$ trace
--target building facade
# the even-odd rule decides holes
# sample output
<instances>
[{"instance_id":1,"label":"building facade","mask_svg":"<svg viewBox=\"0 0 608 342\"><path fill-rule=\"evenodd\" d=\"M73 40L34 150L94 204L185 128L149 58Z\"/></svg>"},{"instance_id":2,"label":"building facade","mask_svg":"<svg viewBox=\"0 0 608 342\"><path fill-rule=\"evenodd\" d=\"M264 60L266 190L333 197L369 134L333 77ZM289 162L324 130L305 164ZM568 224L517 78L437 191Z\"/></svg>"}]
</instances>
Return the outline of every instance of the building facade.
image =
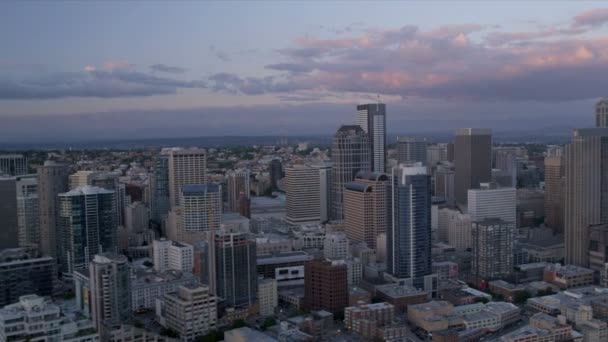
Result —
<instances>
[{"instance_id":1,"label":"building facade","mask_svg":"<svg viewBox=\"0 0 608 342\"><path fill-rule=\"evenodd\" d=\"M481 183L486 183L491 181L492 177L492 138L490 129L465 128L457 130L455 135L454 154L455 176L455 196L457 204L467 204L467 191L470 189L478 189Z\"/></svg>"},{"instance_id":2,"label":"building facade","mask_svg":"<svg viewBox=\"0 0 608 342\"><path fill-rule=\"evenodd\" d=\"M65 165L50 161L45 161L43 165L37 168L37 173L38 195L40 218L39 216L40 232L40 248L42 253L57 259L58 263L62 262L61 244L60 241L61 233L59 221L59 212L60 208L58 194L68 191L68 169Z\"/></svg>"},{"instance_id":3,"label":"building facade","mask_svg":"<svg viewBox=\"0 0 608 342\"><path fill-rule=\"evenodd\" d=\"M256 253L256 248L255 241L250 240L244 233L232 233L220 231L215 234L215 254L217 285L217 295L229 306L235 307L242 306L251 305L256 302L257 292Z\"/></svg>"},{"instance_id":4,"label":"building facade","mask_svg":"<svg viewBox=\"0 0 608 342\"><path fill-rule=\"evenodd\" d=\"M514 223L505 221L498 218L486 218L480 221L476 221L472 222L472 274L479 279L494 279L507 276L513 272L513 255Z\"/></svg>"},{"instance_id":5,"label":"building facade","mask_svg":"<svg viewBox=\"0 0 608 342\"><path fill-rule=\"evenodd\" d=\"M403 138L399 138L397 142L397 157L398 163L405 163L409 164L419 162L426 166L427 158L427 143L426 139L423 139L411 137L405 137Z\"/></svg>"},{"instance_id":6,"label":"building facade","mask_svg":"<svg viewBox=\"0 0 608 342\"><path fill-rule=\"evenodd\" d=\"M20 154L5 154L0 156L0 175L11 176L19 176L28 174L28 163L27 159L24 155Z\"/></svg>"},{"instance_id":7,"label":"building facade","mask_svg":"<svg viewBox=\"0 0 608 342\"><path fill-rule=\"evenodd\" d=\"M335 314L341 314L348 305L348 292L347 265L342 261L313 260L305 263L305 283L304 288L305 292L304 301L304 305L307 310L325 310Z\"/></svg>"},{"instance_id":8,"label":"building facade","mask_svg":"<svg viewBox=\"0 0 608 342\"><path fill-rule=\"evenodd\" d=\"M175 148L167 150L168 156L169 195L171 208L180 204L180 193L184 185L201 185L206 184L206 150L196 148L188 149Z\"/></svg>"},{"instance_id":9,"label":"building facade","mask_svg":"<svg viewBox=\"0 0 608 342\"><path fill-rule=\"evenodd\" d=\"M356 123L358 125L363 129L368 136L369 142L371 171L383 173L386 167L386 105L381 103L376 103L374 104L365 104L357 106Z\"/></svg>"}]
</instances>

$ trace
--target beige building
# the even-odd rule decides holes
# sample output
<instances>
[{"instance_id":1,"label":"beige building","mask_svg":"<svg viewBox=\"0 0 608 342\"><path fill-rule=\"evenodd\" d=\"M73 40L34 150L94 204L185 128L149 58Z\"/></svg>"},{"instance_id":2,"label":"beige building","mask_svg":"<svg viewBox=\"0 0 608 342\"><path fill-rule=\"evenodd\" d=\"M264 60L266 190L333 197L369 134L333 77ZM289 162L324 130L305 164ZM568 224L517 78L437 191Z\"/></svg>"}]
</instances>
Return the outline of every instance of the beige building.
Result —
<instances>
[{"instance_id":1,"label":"beige building","mask_svg":"<svg viewBox=\"0 0 608 342\"><path fill-rule=\"evenodd\" d=\"M376 328L392 324L395 316L395 308L392 304L384 302L347 307L344 311L344 323L347 329L360 335L364 338L372 338L376 336ZM365 324L369 322L374 324Z\"/></svg>"},{"instance_id":2,"label":"beige building","mask_svg":"<svg viewBox=\"0 0 608 342\"><path fill-rule=\"evenodd\" d=\"M278 296L277 283L276 279L268 278L258 279L258 294L259 312L261 316L270 316L274 315L275 310L278 305Z\"/></svg>"},{"instance_id":3,"label":"beige building","mask_svg":"<svg viewBox=\"0 0 608 342\"><path fill-rule=\"evenodd\" d=\"M460 251L464 251L472 247L471 222L471 217L467 214L463 214L458 210L443 208L438 211L438 221L437 240L446 242L457 250Z\"/></svg>"},{"instance_id":4,"label":"beige building","mask_svg":"<svg viewBox=\"0 0 608 342\"><path fill-rule=\"evenodd\" d=\"M376 249L377 239L378 235L386 232L388 215L387 208L389 183L389 179L386 174L365 172L359 172L354 181L346 184L344 190L344 219L345 233L350 240L356 242L365 242L369 248Z\"/></svg>"},{"instance_id":5,"label":"beige building","mask_svg":"<svg viewBox=\"0 0 608 342\"><path fill-rule=\"evenodd\" d=\"M589 263L588 251L589 243L589 225L608 223L608 173L604 169L608 161L608 128L594 128L590 129L574 129L571 143L566 146L565 155L566 164L565 171L565 263L586 267Z\"/></svg>"},{"instance_id":6,"label":"beige building","mask_svg":"<svg viewBox=\"0 0 608 342\"><path fill-rule=\"evenodd\" d=\"M330 203L329 198L331 168L327 165L311 165L297 164L285 169L285 176L284 180L286 196L286 219L289 224L300 224L324 222L328 220Z\"/></svg>"},{"instance_id":7,"label":"beige building","mask_svg":"<svg viewBox=\"0 0 608 342\"><path fill-rule=\"evenodd\" d=\"M172 240L191 244L198 240L205 239L209 233L220 228L222 221L221 187L214 184L209 184L205 185L189 185L183 186L180 192L180 206L174 207L168 216L167 223L167 236Z\"/></svg>"},{"instance_id":8,"label":"beige building","mask_svg":"<svg viewBox=\"0 0 608 342\"><path fill-rule=\"evenodd\" d=\"M97 171L82 170L74 173L69 176L69 185L70 189L75 189L81 186L91 185L93 180L97 175L101 174L101 172Z\"/></svg>"},{"instance_id":9,"label":"beige building","mask_svg":"<svg viewBox=\"0 0 608 342\"><path fill-rule=\"evenodd\" d=\"M179 205L181 189L183 185L201 185L206 184L206 150L194 148L188 149L175 148L163 151L169 155L169 191L170 203L172 207Z\"/></svg>"},{"instance_id":10,"label":"beige building","mask_svg":"<svg viewBox=\"0 0 608 342\"><path fill-rule=\"evenodd\" d=\"M197 337L204 335L217 328L217 301L215 296L211 294L207 286L191 285L179 286L177 292L164 295L161 299L157 299L156 314L161 325L167 328L172 329L178 333L182 341L195 341Z\"/></svg>"}]
</instances>

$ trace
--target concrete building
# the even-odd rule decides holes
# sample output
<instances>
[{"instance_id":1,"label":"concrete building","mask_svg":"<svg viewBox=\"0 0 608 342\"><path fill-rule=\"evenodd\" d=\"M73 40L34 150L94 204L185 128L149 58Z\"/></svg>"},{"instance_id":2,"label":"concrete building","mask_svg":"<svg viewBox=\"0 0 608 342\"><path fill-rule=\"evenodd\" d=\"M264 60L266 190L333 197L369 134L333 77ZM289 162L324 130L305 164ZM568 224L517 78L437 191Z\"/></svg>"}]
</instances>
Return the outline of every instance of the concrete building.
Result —
<instances>
[{"instance_id":1,"label":"concrete building","mask_svg":"<svg viewBox=\"0 0 608 342\"><path fill-rule=\"evenodd\" d=\"M392 324L395 318L395 307L389 303L383 302L378 303L347 307L344 311L344 323L346 328L368 339L375 337L375 331L371 331L367 329L366 321L370 321L373 322L373 326L379 327Z\"/></svg>"},{"instance_id":2,"label":"concrete building","mask_svg":"<svg viewBox=\"0 0 608 342\"><path fill-rule=\"evenodd\" d=\"M472 224L472 273L478 280L504 277L512 273L513 269L513 254L514 224L497 218L486 218L480 221L474 221Z\"/></svg>"},{"instance_id":3,"label":"concrete building","mask_svg":"<svg viewBox=\"0 0 608 342\"><path fill-rule=\"evenodd\" d=\"M28 163L27 159L24 155L20 154L4 154L0 156L0 175L11 176L19 176L28 174Z\"/></svg>"},{"instance_id":4,"label":"concrete building","mask_svg":"<svg viewBox=\"0 0 608 342\"><path fill-rule=\"evenodd\" d=\"M447 208L439 209L438 220L437 240L446 242L460 252L468 250L472 247L471 222L471 219L469 215L460 213L460 211Z\"/></svg>"},{"instance_id":5,"label":"concrete building","mask_svg":"<svg viewBox=\"0 0 608 342\"><path fill-rule=\"evenodd\" d=\"M100 333L102 337L113 329L118 327L122 324L127 324L131 321L132 309L131 305L130 278L130 267L127 258L123 255L108 253L95 255L89 266L90 301L91 317L97 329Z\"/></svg>"},{"instance_id":6,"label":"concrete building","mask_svg":"<svg viewBox=\"0 0 608 342\"><path fill-rule=\"evenodd\" d=\"M68 170L66 166L52 161L45 161L43 165L38 167L37 172L38 196L40 215L39 221L40 227L40 249L43 254L56 258L58 263L62 263L61 243L59 239L61 235L59 220L59 212L60 206L57 197L60 193L68 191Z\"/></svg>"},{"instance_id":7,"label":"concrete building","mask_svg":"<svg viewBox=\"0 0 608 342\"><path fill-rule=\"evenodd\" d=\"M255 241L251 240L243 233L231 233L223 231L218 231L215 235L215 253L217 288L217 296L221 298L228 306L236 307L241 306L249 306L256 302L257 294L256 251Z\"/></svg>"},{"instance_id":8,"label":"concrete building","mask_svg":"<svg viewBox=\"0 0 608 342\"><path fill-rule=\"evenodd\" d=\"M167 151L169 157L168 162L169 189L170 203L172 207L180 205L180 193L184 185L202 185L207 183L206 172L206 150L194 148L188 149L174 148Z\"/></svg>"},{"instance_id":9,"label":"concrete building","mask_svg":"<svg viewBox=\"0 0 608 342\"><path fill-rule=\"evenodd\" d=\"M59 217L62 237L61 243L62 259L61 267L65 273L70 274L77 268L86 267L96 254L104 252L116 252L118 244L117 229L118 229L115 200L115 192L92 186L83 186L58 195L60 211Z\"/></svg>"},{"instance_id":10,"label":"concrete building","mask_svg":"<svg viewBox=\"0 0 608 342\"><path fill-rule=\"evenodd\" d=\"M276 279L268 278L262 278L258 280L258 294L259 312L261 316L273 316L278 305L278 294L277 283Z\"/></svg>"},{"instance_id":11,"label":"concrete building","mask_svg":"<svg viewBox=\"0 0 608 342\"><path fill-rule=\"evenodd\" d=\"M397 160L399 164L405 163L410 164L419 162L426 166L427 158L427 143L426 139L422 139L413 137L399 137L397 143Z\"/></svg>"},{"instance_id":12,"label":"concrete building","mask_svg":"<svg viewBox=\"0 0 608 342\"><path fill-rule=\"evenodd\" d=\"M5 248L15 248L19 247L18 229L17 200L17 191L16 178L12 177L0 177L0 216L3 220L0 220L0 249Z\"/></svg>"},{"instance_id":13,"label":"concrete building","mask_svg":"<svg viewBox=\"0 0 608 342\"><path fill-rule=\"evenodd\" d=\"M554 285L563 290L575 288L591 286L594 282L594 271L590 269L574 265L566 265L554 264L546 267L543 274L543 281Z\"/></svg>"},{"instance_id":14,"label":"concrete building","mask_svg":"<svg viewBox=\"0 0 608 342\"><path fill-rule=\"evenodd\" d=\"M270 255L262 255L257 257L257 274L265 278L272 278L277 280L277 287L300 286L304 285L304 267L305 263L312 260L314 256L302 251L294 251L292 252L287 252L277 253Z\"/></svg>"},{"instance_id":15,"label":"concrete building","mask_svg":"<svg viewBox=\"0 0 608 342\"><path fill-rule=\"evenodd\" d=\"M454 154L455 176L455 193L456 203L460 205L466 205L468 200L467 193L468 189L478 189L481 183L486 183L491 181L492 159L492 138L490 129L467 128L457 130L455 135Z\"/></svg>"},{"instance_id":16,"label":"concrete building","mask_svg":"<svg viewBox=\"0 0 608 342\"><path fill-rule=\"evenodd\" d=\"M283 178L283 167L282 163L280 159L273 159L270 163L269 167L270 179L271 186L273 190L279 189L278 188L279 181Z\"/></svg>"},{"instance_id":17,"label":"concrete building","mask_svg":"<svg viewBox=\"0 0 608 342\"><path fill-rule=\"evenodd\" d=\"M342 261L313 260L306 263L305 268L305 283L304 288L305 292L304 301L304 305L307 310L325 310L335 314L343 313L344 308L348 306L348 294L347 265Z\"/></svg>"},{"instance_id":18,"label":"concrete building","mask_svg":"<svg viewBox=\"0 0 608 342\"><path fill-rule=\"evenodd\" d=\"M299 224L325 222L328 218L327 215L328 199L327 201L328 189L327 181L321 182L325 176L320 174L321 168L317 166L300 164L297 164L285 169L285 177L284 181L286 196L286 221L290 224Z\"/></svg>"},{"instance_id":19,"label":"concrete building","mask_svg":"<svg viewBox=\"0 0 608 342\"><path fill-rule=\"evenodd\" d=\"M251 191L250 178L250 171L245 169L243 170L235 170L228 172L227 177L227 202L229 211L236 212L240 212L240 203L241 193L247 198L251 197L250 196Z\"/></svg>"},{"instance_id":20,"label":"concrete building","mask_svg":"<svg viewBox=\"0 0 608 342\"><path fill-rule=\"evenodd\" d=\"M350 241L357 242L365 242L367 246L373 249L377 248L376 244L377 236L385 232L390 218L388 214L389 196L389 189L390 183L389 178L386 174L359 172L354 181L346 184L344 191L344 220L345 232Z\"/></svg>"},{"instance_id":21,"label":"concrete building","mask_svg":"<svg viewBox=\"0 0 608 342\"><path fill-rule=\"evenodd\" d=\"M178 333L181 341L191 342L217 328L217 304L216 297L209 290L208 286L192 285L181 285L176 292L166 294L157 300L156 313L158 320L161 325Z\"/></svg>"},{"instance_id":22,"label":"concrete building","mask_svg":"<svg viewBox=\"0 0 608 342\"><path fill-rule=\"evenodd\" d=\"M93 323L90 320L73 315L68 317L62 314L61 308L57 305L42 297L37 295L28 295L19 297L18 302L5 306L0 309L0 340L16 342L37 341L80 342L96 342L100 340L99 334L95 330Z\"/></svg>"},{"instance_id":23,"label":"concrete building","mask_svg":"<svg viewBox=\"0 0 608 342\"><path fill-rule=\"evenodd\" d=\"M606 270L606 266L608 262L608 224L601 224L599 225L591 225L589 228L589 268L598 273L603 278L607 277Z\"/></svg>"},{"instance_id":24,"label":"concrete building","mask_svg":"<svg viewBox=\"0 0 608 342\"><path fill-rule=\"evenodd\" d=\"M564 161L562 156L549 156L544 158L545 174L545 225L551 228L556 233L564 233L564 167Z\"/></svg>"},{"instance_id":25,"label":"concrete building","mask_svg":"<svg viewBox=\"0 0 608 342\"><path fill-rule=\"evenodd\" d=\"M474 189L468 190L468 213L472 221L479 221L488 218L499 218L514 225L517 223L517 215L516 211L517 203L517 190L514 188L494 188L492 184L482 183L479 189Z\"/></svg>"},{"instance_id":26,"label":"concrete building","mask_svg":"<svg viewBox=\"0 0 608 342\"><path fill-rule=\"evenodd\" d=\"M356 124L360 126L369 138L370 159L371 165L371 171L385 173L386 161L386 105L381 103L375 103L373 104L367 104L357 105Z\"/></svg>"},{"instance_id":27,"label":"concrete building","mask_svg":"<svg viewBox=\"0 0 608 342\"><path fill-rule=\"evenodd\" d=\"M393 182L391 191L392 205L391 212L392 216L390 225L387 230L387 272L397 278L403 279L407 278L415 279L416 285L421 285L418 280L425 276L431 274L431 186L430 177L427 173L426 167L418 164L413 166L401 166L393 168L392 173Z\"/></svg>"},{"instance_id":28,"label":"concrete building","mask_svg":"<svg viewBox=\"0 0 608 342\"><path fill-rule=\"evenodd\" d=\"M125 216L125 227L131 236L138 233L142 233L147 230L148 230L150 218L149 210L147 206L141 202L134 202L126 206L124 210Z\"/></svg>"},{"instance_id":29,"label":"concrete building","mask_svg":"<svg viewBox=\"0 0 608 342\"><path fill-rule=\"evenodd\" d=\"M331 260L343 260L347 258L349 253L348 252L349 241L344 233L340 232L332 232L325 235L324 245L323 252L325 258Z\"/></svg>"},{"instance_id":30,"label":"concrete building","mask_svg":"<svg viewBox=\"0 0 608 342\"><path fill-rule=\"evenodd\" d=\"M364 129L357 125L343 125L338 130L334 136L331 154L333 164L332 173L332 190L331 194L332 208L332 219L339 221L343 220L344 216L343 207L343 194L345 185L353 181L357 173L361 171L372 171L371 158L371 145L369 136Z\"/></svg>"},{"instance_id":31,"label":"concrete building","mask_svg":"<svg viewBox=\"0 0 608 342\"><path fill-rule=\"evenodd\" d=\"M37 184L37 179L36 174L16 177L16 193L17 215L18 233L19 247L24 248L31 248L36 250L40 250L40 228L39 221L40 217Z\"/></svg>"},{"instance_id":32,"label":"concrete building","mask_svg":"<svg viewBox=\"0 0 608 342\"><path fill-rule=\"evenodd\" d=\"M426 160L427 158L427 164L431 166L437 165L439 163L448 160L447 151L447 146L449 145L443 144L436 144L434 145L428 145L426 151L427 155Z\"/></svg>"},{"instance_id":33,"label":"concrete building","mask_svg":"<svg viewBox=\"0 0 608 342\"><path fill-rule=\"evenodd\" d=\"M154 240L153 243L154 269L158 272L163 272L167 270L175 270L192 273L194 268L194 248L191 244L182 243L161 238L160 240Z\"/></svg>"},{"instance_id":34,"label":"concrete building","mask_svg":"<svg viewBox=\"0 0 608 342\"><path fill-rule=\"evenodd\" d=\"M69 175L69 186L70 190L75 189L82 186L92 185L93 178L102 173L98 171L85 170L81 170Z\"/></svg>"},{"instance_id":35,"label":"concrete building","mask_svg":"<svg viewBox=\"0 0 608 342\"><path fill-rule=\"evenodd\" d=\"M608 128L595 128L591 129L574 129L571 143L565 147L565 170L566 188L565 197L565 263L587 267L589 262L587 252L589 241L589 226L593 224L608 223L608 173L604 171L604 166L608 161Z\"/></svg>"},{"instance_id":36,"label":"concrete building","mask_svg":"<svg viewBox=\"0 0 608 342\"><path fill-rule=\"evenodd\" d=\"M150 176L151 198L151 202L150 206L151 212L151 218L160 225L165 220L169 212L171 205L170 207L169 160L168 150L163 149L154 159L154 166L153 171Z\"/></svg>"},{"instance_id":37,"label":"concrete building","mask_svg":"<svg viewBox=\"0 0 608 342\"><path fill-rule=\"evenodd\" d=\"M444 200L447 205L452 207L455 205L454 182L454 172L451 168L443 167L439 167L433 174L434 180L434 196Z\"/></svg>"},{"instance_id":38,"label":"concrete building","mask_svg":"<svg viewBox=\"0 0 608 342\"><path fill-rule=\"evenodd\" d=\"M19 297L34 293L43 296L52 296L53 290L56 279L56 265L52 258L47 256L39 257L22 249L5 249L0 252L0 306L8 305L19 300Z\"/></svg>"},{"instance_id":39,"label":"concrete building","mask_svg":"<svg viewBox=\"0 0 608 342\"><path fill-rule=\"evenodd\" d=\"M170 221L168 225L168 237L173 240L191 244L198 240L205 239L209 233L219 229L222 223L222 213L221 186L213 184L205 185L183 185L180 194L180 206L173 208L169 215Z\"/></svg>"},{"instance_id":40,"label":"concrete building","mask_svg":"<svg viewBox=\"0 0 608 342\"><path fill-rule=\"evenodd\" d=\"M600 128L608 128L608 98L602 98L596 103L595 108L595 127Z\"/></svg>"}]
</instances>

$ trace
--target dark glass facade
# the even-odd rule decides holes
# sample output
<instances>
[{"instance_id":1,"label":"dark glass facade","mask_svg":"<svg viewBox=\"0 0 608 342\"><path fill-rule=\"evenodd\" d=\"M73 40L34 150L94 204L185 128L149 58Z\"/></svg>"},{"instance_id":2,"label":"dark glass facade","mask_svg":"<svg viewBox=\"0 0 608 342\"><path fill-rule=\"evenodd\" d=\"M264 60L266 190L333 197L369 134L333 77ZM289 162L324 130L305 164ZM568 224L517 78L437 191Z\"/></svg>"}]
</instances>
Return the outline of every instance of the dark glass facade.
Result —
<instances>
[{"instance_id":1,"label":"dark glass facade","mask_svg":"<svg viewBox=\"0 0 608 342\"><path fill-rule=\"evenodd\" d=\"M256 250L255 241L249 240L245 234L235 233L225 233L221 232L216 234L215 239L216 266L217 286L217 295L223 299L226 305L234 307L244 305L251 305L256 301L257 293Z\"/></svg>"}]
</instances>

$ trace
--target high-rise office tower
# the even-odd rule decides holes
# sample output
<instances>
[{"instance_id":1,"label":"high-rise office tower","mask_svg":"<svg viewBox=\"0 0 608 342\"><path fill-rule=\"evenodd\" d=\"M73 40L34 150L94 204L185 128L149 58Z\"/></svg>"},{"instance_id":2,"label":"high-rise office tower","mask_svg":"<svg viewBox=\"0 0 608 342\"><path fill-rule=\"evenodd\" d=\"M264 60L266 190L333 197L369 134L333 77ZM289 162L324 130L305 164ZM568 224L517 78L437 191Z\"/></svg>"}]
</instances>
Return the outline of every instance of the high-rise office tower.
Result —
<instances>
[{"instance_id":1,"label":"high-rise office tower","mask_svg":"<svg viewBox=\"0 0 608 342\"><path fill-rule=\"evenodd\" d=\"M444 200L448 206L455 206L455 196L454 191L455 185L454 186L455 179L454 172L451 168L443 167L439 166L436 170L433 175L434 179L434 196L438 197Z\"/></svg>"},{"instance_id":2,"label":"high-rise office tower","mask_svg":"<svg viewBox=\"0 0 608 342\"><path fill-rule=\"evenodd\" d=\"M28 172L28 165L27 158L21 154L6 154L4 155L0 155L0 176L4 175L7 176L15 176L26 175Z\"/></svg>"},{"instance_id":3,"label":"high-rise office tower","mask_svg":"<svg viewBox=\"0 0 608 342\"><path fill-rule=\"evenodd\" d=\"M373 104L363 104L357 106L356 124L360 126L368 136L370 153L370 163L371 171L378 172L385 172L386 162L386 105L381 103L377 103Z\"/></svg>"},{"instance_id":4,"label":"high-rise office tower","mask_svg":"<svg viewBox=\"0 0 608 342\"><path fill-rule=\"evenodd\" d=\"M70 275L75 268L86 267L95 255L104 252L117 252L117 220L115 200L115 192L98 187L84 186L69 191L58 196L60 210L59 217L61 236L60 241L62 245L62 270Z\"/></svg>"},{"instance_id":5,"label":"high-rise office tower","mask_svg":"<svg viewBox=\"0 0 608 342\"><path fill-rule=\"evenodd\" d=\"M332 183L333 179L332 172L332 164L328 162L324 162L316 166L319 170L320 186L320 222L326 222L331 219L332 203Z\"/></svg>"},{"instance_id":6,"label":"high-rise office tower","mask_svg":"<svg viewBox=\"0 0 608 342\"><path fill-rule=\"evenodd\" d=\"M472 236L472 273L478 280L485 279L494 279L507 276L513 272L513 251L514 223L509 222L496 218L486 218L480 221L474 221L471 228Z\"/></svg>"},{"instance_id":7,"label":"high-rise office tower","mask_svg":"<svg viewBox=\"0 0 608 342\"><path fill-rule=\"evenodd\" d=\"M130 275L129 263L126 256L112 253L95 254L89 265L89 277L90 295L91 317L97 329L102 337L113 329L118 327L122 324L127 324L131 321L132 309Z\"/></svg>"},{"instance_id":8,"label":"high-rise office tower","mask_svg":"<svg viewBox=\"0 0 608 342\"><path fill-rule=\"evenodd\" d=\"M151 211L151 217L158 225L166 218L170 209L169 180L169 156L167 150L163 150L154 160L154 169L152 174L150 183L152 188L151 193L152 200Z\"/></svg>"},{"instance_id":9,"label":"high-rise office tower","mask_svg":"<svg viewBox=\"0 0 608 342\"><path fill-rule=\"evenodd\" d=\"M427 159L427 143L426 139L417 138L413 137L404 137L398 139L397 145L398 159L397 157L399 163L412 163L419 162L426 165Z\"/></svg>"},{"instance_id":10,"label":"high-rise office tower","mask_svg":"<svg viewBox=\"0 0 608 342\"><path fill-rule=\"evenodd\" d=\"M318 167L301 164L297 164L285 169L286 176L285 177L286 205L286 221L291 224L316 223L321 222L321 179Z\"/></svg>"},{"instance_id":11,"label":"high-rise office tower","mask_svg":"<svg viewBox=\"0 0 608 342\"><path fill-rule=\"evenodd\" d=\"M426 155L427 165L433 166L439 163L447 160L447 144L437 144L435 145L428 145L426 151Z\"/></svg>"},{"instance_id":12,"label":"high-rise office tower","mask_svg":"<svg viewBox=\"0 0 608 342\"><path fill-rule=\"evenodd\" d=\"M468 190L468 213L473 221L479 221L488 218L499 218L510 223L516 224L517 189L513 188L496 188L490 183L482 183L479 189L474 189Z\"/></svg>"},{"instance_id":13,"label":"high-rise office tower","mask_svg":"<svg viewBox=\"0 0 608 342\"><path fill-rule=\"evenodd\" d=\"M40 215L39 224L40 222L41 252L45 255L51 256L61 263L60 242L61 235L59 228L59 203L58 194L62 193L68 190L68 168L64 165L51 161L45 161L43 165L37 168L38 195Z\"/></svg>"},{"instance_id":14,"label":"high-rise office tower","mask_svg":"<svg viewBox=\"0 0 608 342\"><path fill-rule=\"evenodd\" d=\"M548 156L544 158L545 174L545 225L557 233L564 233L564 161L562 156Z\"/></svg>"},{"instance_id":15,"label":"high-rise office tower","mask_svg":"<svg viewBox=\"0 0 608 342\"><path fill-rule=\"evenodd\" d=\"M0 249L7 248L15 248L19 246L18 231L18 221L17 194L16 177L0 177Z\"/></svg>"},{"instance_id":16,"label":"high-rise office tower","mask_svg":"<svg viewBox=\"0 0 608 342\"><path fill-rule=\"evenodd\" d=\"M189 243L193 243L198 240L207 238L209 232L219 229L222 222L221 186L214 184L208 184L206 185L184 185L180 193L180 206L173 209L170 214L170 218L174 218L170 224L168 235L170 239L181 242Z\"/></svg>"},{"instance_id":17,"label":"high-rise office tower","mask_svg":"<svg viewBox=\"0 0 608 342\"><path fill-rule=\"evenodd\" d=\"M229 210L233 212L239 212L239 200L242 192L249 199L251 190L250 185L250 174L249 170L235 170L228 173L227 181L228 193L227 201Z\"/></svg>"},{"instance_id":18,"label":"high-rise office tower","mask_svg":"<svg viewBox=\"0 0 608 342\"><path fill-rule=\"evenodd\" d=\"M369 139L368 135L360 126L354 125L343 125L338 130L334 136L331 154L333 164L332 175L332 191L331 195L332 205L332 219L339 221L343 219L343 191L346 184L354 180L356 174L360 171L371 171L371 157Z\"/></svg>"},{"instance_id":19,"label":"high-rise office tower","mask_svg":"<svg viewBox=\"0 0 608 342\"><path fill-rule=\"evenodd\" d=\"M490 129L467 128L457 130L455 137L454 155L455 173L455 196L457 204L467 204L467 191L470 189L477 189L483 183L491 182L492 176L492 138Z\"/></svg>"},{"instance_id":20,"label":"high-rise office tower","mask_svg":"<svg viewBox=\"0 0 608 342\"><path fill-rule=\"evenodd\" d=\"M420 279L432 273L431 262L431 181L425 166L418 164L413 166L401 165L392 169L392 176L393 182L391 192L391 223L387 229L387 271L397 278Z\"/></svg>"},{"instance_id":21,"label":"high-rise office tower","mask_svg":"<svg viewBox=\"0 0 608 342\"><path fill-rule=\"evenodd\" d=\"M574 129L571 143L566 146L565 155L565 263L586 267L588 263L589 231L589 225L608 223L608 173L606 169L608 165L608 128L594 128L590 129Z\"/></svg>"},{"instance_id":22,"label":"high-rise office tower","mask_svg":"<svg viewBox=\"0 0 608 342\"><path fill-rule=\"evenodd\" d=\"M596 122L595 126L598 128L608 128L608 98L602 98L596 103L595 108L595 116Z\"/></svg>"},{"instance_id":23,"label":"high-rise office tower","mask_svg":"<svg viewBox=\"0 0 608 342\"><path fill-rule=\"evenodd\" d=\"M38 250L40 249L40 244L39 203L37 186L37 179L36 175L28 175L16 177L16 189L17 213L19 246L23 248L32 248Z\"/></svg>"},{"instance_id":24,"label":"high-rise office tower","mask_svg":"<svg viewBox=\"0 0 608 342\"><path fill-rule=\"evenodd\" d=\"M345 233L351 241L361 242L365 242L369 248L376 249L376 243L378 234L385 233L389 220L389 202L390 184L389 177L385 174L378 173L360 172L356 176L354 181L346 184L344 191L344 219Z\"/></svg>"},{"instance_id":25,"label":"high-rise office tower","mask_svg":"<svg viewBox=\"0 0 608 342\"><path fill-rule=\"evenodd\" d=\"M170 203L172 207L179 205L181 186L188 185L199 185L206 184L206 150L194 148L188 149L174 148L167 151L169 158L168 162L169 170L169 189Z\"/></svg>"},{"instance_id":26,"label":"high-rise office tower","mask_svg":"<svg viewBox=\"0 0 608 342\"><path fill-rule=\"evenodd\" d=\"M283 167L280 159L273 159L270 164L269 168L270 174L270 180L272 189L274 190L278 189L278 183L281 178L283 178Z\"/></svg>"},{"instance_id":27,"label":"high-rise office tower","mask_svg":"<svg viewBox=\"0 0 608 342\"><path fill-rule=\"evenodd\" d=\"M215 235L215 250L216 272L217 281L216 286L217 295L224 300L227 305L235 307L242 306L251 305L256 301L257 291L256 254L256 246L255 241L251 240L243 233L232 233L224 231L218 231Z\"/></svg>"},{"instance_id":28,"label":"high-rise office tower","mask_svg":"<svg viewBox=\"0 0 608 342\"><path fill-rule=\"evenodd\" d=\"M348 306L348 285L347 264L342 260L338 261L320 260L313 260L306 263L304 272L305 282L304 291L305 289L304 304L305 310L325 310L335 314L342 313L344 308Z\"/></svg>"}]
</instances>

